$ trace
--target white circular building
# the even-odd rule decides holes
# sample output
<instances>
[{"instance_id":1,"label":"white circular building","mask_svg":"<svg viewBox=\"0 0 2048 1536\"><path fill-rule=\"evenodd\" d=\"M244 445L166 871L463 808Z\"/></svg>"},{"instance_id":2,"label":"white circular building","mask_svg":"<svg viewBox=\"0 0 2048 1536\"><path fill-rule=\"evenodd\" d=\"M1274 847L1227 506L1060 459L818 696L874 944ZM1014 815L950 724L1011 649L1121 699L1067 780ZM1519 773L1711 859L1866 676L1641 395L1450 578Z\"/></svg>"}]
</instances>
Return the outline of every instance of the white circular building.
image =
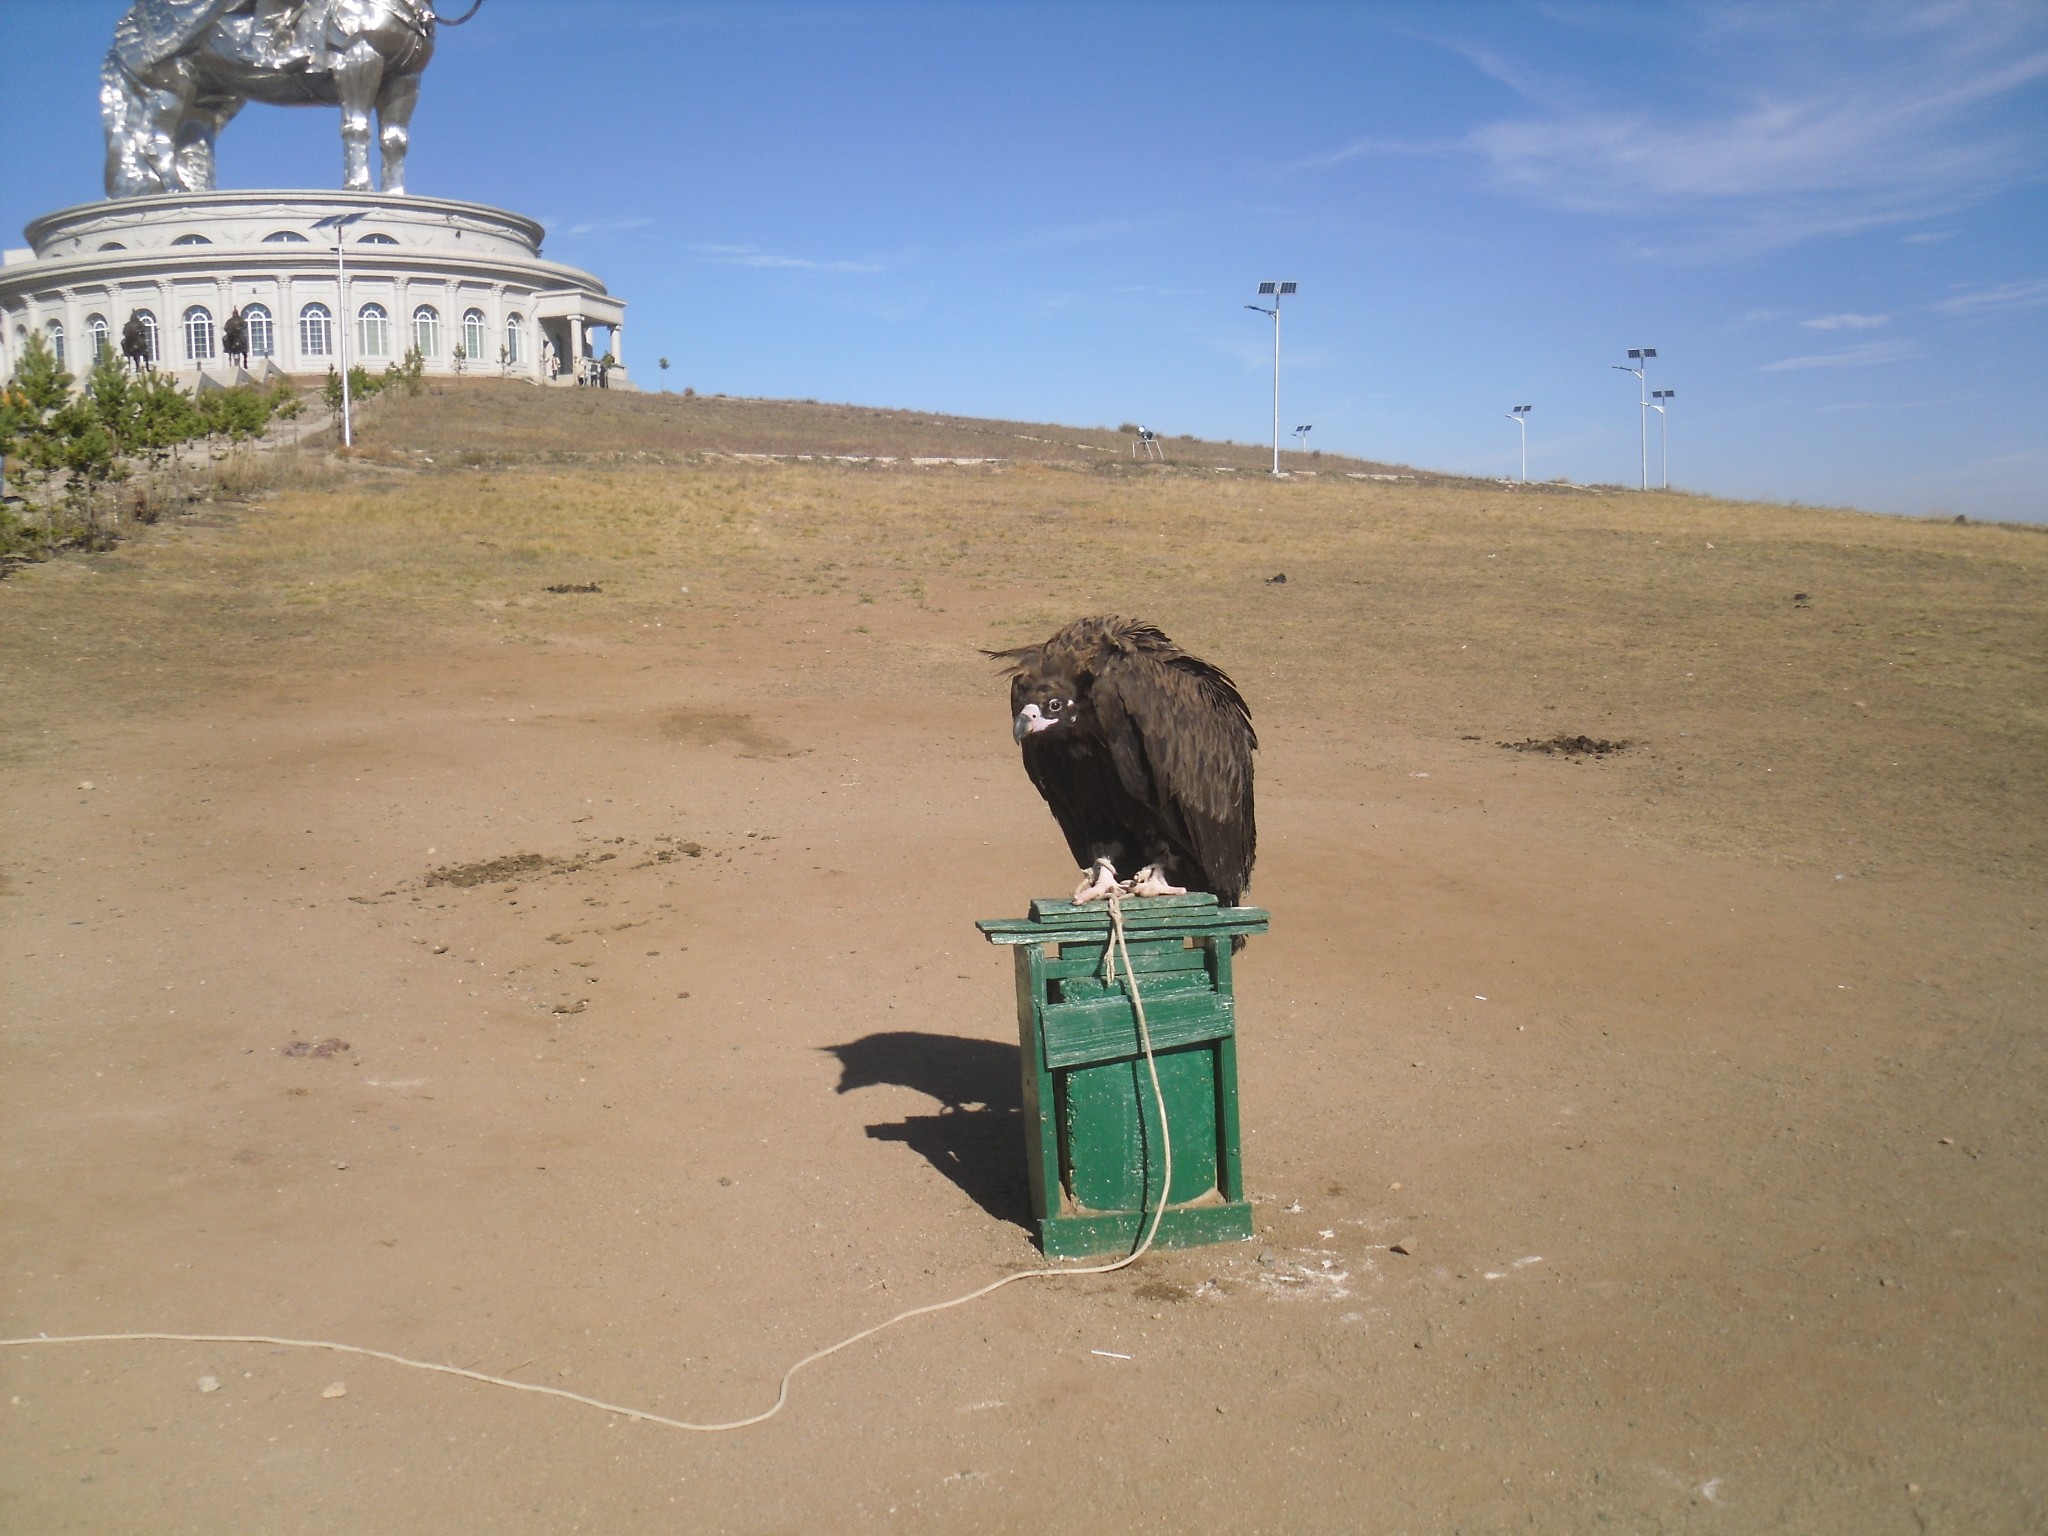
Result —
<instances>
[{"instance_id":1,"label":"white circular building","mask_svg":"<svg viewBox=\"0 0 2048 1536\"><path fill-rule=\"evenodd\" d=\"M217 191L114 199L53 212L27 225L28 249L8 249L0 266L0 380L11 375L31 334L41 332L73 374L83 375L103 348L116 350L129 317L139 317L153 344L155 365L192 384L230 382L237 375L221 351L221 327L237 308L248 326L249 371L256 376L319 376L346 360L376 373L418 347L428 374L506 376L573 384L607 358L606 383L630 388L621 341L624 305L591 273L542 259L543 227L518 214L470 202L363 192Z\"/></svg>"}]
</instances>

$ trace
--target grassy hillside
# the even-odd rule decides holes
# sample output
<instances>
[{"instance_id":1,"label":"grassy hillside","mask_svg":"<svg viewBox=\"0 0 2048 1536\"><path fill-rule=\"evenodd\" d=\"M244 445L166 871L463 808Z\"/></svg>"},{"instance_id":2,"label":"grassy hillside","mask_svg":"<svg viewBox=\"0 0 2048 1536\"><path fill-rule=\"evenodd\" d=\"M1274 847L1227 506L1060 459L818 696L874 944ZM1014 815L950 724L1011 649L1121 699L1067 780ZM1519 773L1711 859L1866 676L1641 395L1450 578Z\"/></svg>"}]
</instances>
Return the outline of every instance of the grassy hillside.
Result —
<instances>
[{"instance_id":1,"label":"grassy hillside","mask_svg":"<svg viewBox=\"0 0 2048 1536\"><path fill-rule=\"evenodd\" d=\"M540 390L517 382L471 381L430 385L433 405L420 410L401 399L371 405L367 443L474 464L505 459L657 459L708 452L863 456L996 458L1019 462L1138 467L1131 434L1109 428L1014 422L804 401L605 391ZM1180 437L1158 439L1165 465L1184 470L1270 471L1271 445L1226 443ZM1287 469L1315 474L1395 474L1444 479L1409 467L1293 449L1290 442L1282 457Z\"/></svg>"},{"instance_id":2,"label":"grassy hillside","mask_svg":"<svg viewBox=\"0 0 2048 1536\"><path fill-rule=\"evenodd\" d=\"M874 679L965 695L991 686L976 647L1015 644L1084 611L1143 614L1237 672L1265 723L1311 722L1335 712L1464 752L1576 733L1632 743L1595 768L1620 794L1610 813L1628 835L1872 872L1932 860L2031 878L2048 856L2048 538L2042 531L1666 495L1529 494L1493 483L1218 474L1205 461L1251 450L1177 443L1166 466L1135 466L1107 434L845 408L483 384L378 400L366 415L361 456L344 462L314 451L232 466L240 483L272 479L257 501L145 532L121 550L19 575L0 592L0 620L17 655L63 650L66 667L10 669L0 721L18 753L79 705L79 681L116 708L146 708L198 675L302 655L307 665L405 650L427 628L546 643L660 623L715 662L721 628L777 623L844 637L831 666L791 685L854 697ZM914 457L993 457L998 465L916 464Z\"/></svg>"}]
</instances>

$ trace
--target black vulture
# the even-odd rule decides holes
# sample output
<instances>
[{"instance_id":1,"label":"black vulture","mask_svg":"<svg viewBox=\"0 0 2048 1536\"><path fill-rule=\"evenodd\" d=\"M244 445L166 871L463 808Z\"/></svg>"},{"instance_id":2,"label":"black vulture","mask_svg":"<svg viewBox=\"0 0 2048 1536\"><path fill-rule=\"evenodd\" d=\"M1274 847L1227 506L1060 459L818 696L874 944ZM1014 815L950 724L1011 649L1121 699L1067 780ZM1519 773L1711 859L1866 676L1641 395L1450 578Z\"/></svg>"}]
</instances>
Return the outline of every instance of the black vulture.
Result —
<instances>
[{"instance_id":1,"label":"black vulture","mask_svg":"<svg viewBox=\"0 0 2048 1536\"><path fill-rule=\"evenodd\" d=\"M1212 892L1223 906L1238 906L1256 856L1252 756L1258 745L1246 703L1224 671L1187 653L1153 625L1119 616L1078 618L1041 643L986 653L1010 665L1013 730L1027 773L1049 806L1085 876L1073 899L1088 902L1116 891L1139 896ZM1118 869L1136 871L1129 880L1119 880Z\"/></svg>"}]
</instances>

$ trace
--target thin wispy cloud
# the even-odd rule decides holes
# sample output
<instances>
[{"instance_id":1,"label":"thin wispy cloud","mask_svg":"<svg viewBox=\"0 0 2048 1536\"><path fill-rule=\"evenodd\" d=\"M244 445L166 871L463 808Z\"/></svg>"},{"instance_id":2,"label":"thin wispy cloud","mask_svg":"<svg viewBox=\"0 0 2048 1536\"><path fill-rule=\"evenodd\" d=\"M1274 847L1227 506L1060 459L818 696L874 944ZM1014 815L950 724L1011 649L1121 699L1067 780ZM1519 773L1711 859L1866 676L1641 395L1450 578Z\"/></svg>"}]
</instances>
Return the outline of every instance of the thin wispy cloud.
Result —
<instances>
[{"instance_id":1,"label":"thin wispy cloud","mask_svg":"<svg viewBox=\"0 0 2048 1536\"><path fill-rule=\"evenodd\" d=\"M1927 245L1944 243L1956 237L1953 230L1936 230L1934 231L1918 231L1902 236L1900 243L1908 245Z\"/></svg>"},{"instance_id":2,"label":"thin wispy cloud","mask_svg":"<svg viewBox=\"0 0 2048 1536\"><path fill-rule=\"evenodd\" d=\"M1468 147L1467 141L1461 138L1426 141L1369 137L1362 138L1333 151L1285 163L1280 169L1291 171L1307 171L1327 168L1367 156L1446 156L1460 153Z\"/></svg>"},{"instance_id":3,"label":"thin wispy cloud","mask_svg":"<svg viewBox=\"0 0 2048 1536\"><path fill-rule=\"evenodd\" d=\"M1841 313L1813 318L1800 322L1803 328L1826 331L1870 329L1880 327L1888 323L1891 317L1887 315L1871 315L1855 313Z\"/></svg>"},{"instance_id":4,"label":"thin wispy cloud","mask_svg":"<svg viewBox=\"0 0 2048 1536\"><path fill-rule=\"evenodd\" d=\"M1917 345L1909 339L1898 338L1868 343L1831 352L1791 357L1760 365L1756 372L1780 372L1816 369L1861 367L1889 364L1905 360L1917 354Z\"/></svg>"},{"instance_id":5,"label":"thin wispy cloud","mask_svg":"<svg viewBox=\"0 0 2048 1536\"><path fill-rule=\"evenodd\" d=\"M561 236L580 236L628 232L650 227L654 224L653 218L634 218L581 221L558 231Z\"/></svg>"},{"instance_id":6,"label":"thin wispy cloud","mask_svg":"<svg viewBox=\"0 0 2048 1536\"><path fill-rule=\"evenodd\" d=\"M1821 414L1863 413L1897 413L1976 403L1985 397L1980 393L1967 393L1920 399L1844 401L1821 404L1814 408Z\"/></svg>"},{"instance_id":7,"label":"thin wispy cloud","mask_svg":"<svg viewBox=\"0 0 2048 1536\"><path fill-rule=\"evenodd\" d=\"M1963 292L1932 306L1935 312L1948 315L1972 315L2048 304L2048 278L2010 282Z\"/></svg>"},{"instance_id":8,"label":"thin wispy cloud","mask_svg":"<svg viewBox=\"0 0 2048 1536\"><path fill-rule=\"evenodd\" d=\"M1852 233L1948 211L2019 179L2040 164L2038 151L2008 140L1947 132L1975 102L2048 77L2048 53L2041 53L1952 88L1905 96L1874 97L1861 85L1836 94L1763 102L1724 118L1671 127L1648 114L1589 113L1549 123L1504 123L1477 130L1473 140L1499 183L1581 211L1608 214L1663 212L1696 217L1717 225L1711 243L1724 248L1771 248L1825 235Z\"/></svg>"},{"instance_id":9,"label":"thin wispy cloud","mask_svg":"<svg viewBox=\"0 0 2048 1536\"><path fill-rule=\"evenodd\" d=\"M1004 254L1069 249L1130 238L1150 228L1148 222L1118 218L1026 231L1011 238L995 242L989 249Z\"/></svg>"},{"instance_id":10,"label":"thin wispy cloud","mask_svg":"<svg viewBox=\"0 0 2048 1536\"><path fill-rule=\"evenodd\" d=\"M2022 8L1925 7L1871 12L1728 7L1705 11L1687 86L1707 104L1685 111L1675 90L1639 107L1611 107L1576 95L1572 81L1452 43L1476 68L1513 89L1535 112L1479 125L1453 141L1365 138L1299 165L1309 169L1374 155L1436 155L1474 162L1497 190L1572 212L1659 222L1663 232L1638 248L1653 254L1738 255L1942 216L2024 182L2048 176L2048 139L2013 124L1994 125L1995 107L2048 81L2048 33ZM1858 50L1837 46L1859 25Z\"/></svg>"},{"instance_id":11,"label":"thin wispy cloud","mask_svg":"<svg viewBox=\"0 0 2048 1536\"><path fill-rule=\"evenodd\" d=\"M695 253L708 262L758 269L829 273L874 274L885 270L879 263L846 260L820 259L767 252L753 246L737 245L702 245L695 248Z\"/></svg>"}]
</instances>

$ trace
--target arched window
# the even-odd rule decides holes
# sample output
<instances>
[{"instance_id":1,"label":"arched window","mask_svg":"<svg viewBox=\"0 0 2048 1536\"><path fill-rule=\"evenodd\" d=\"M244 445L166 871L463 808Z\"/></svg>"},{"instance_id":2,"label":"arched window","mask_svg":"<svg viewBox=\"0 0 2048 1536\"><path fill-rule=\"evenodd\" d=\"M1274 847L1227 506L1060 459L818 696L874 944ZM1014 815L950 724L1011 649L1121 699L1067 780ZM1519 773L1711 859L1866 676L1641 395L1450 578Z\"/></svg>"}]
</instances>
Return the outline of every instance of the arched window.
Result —
<instances>
[{"instance_id":1,"label":"arched window","mask_svg":"<svg viewBox=\"0 0 2048 1536\"><path fill-rule=\"evenodd\" d=\"M86 321L92 361L97 363L105 358L110 348L110 328L105 316L94 312Z\"/></svg>"},{"instance_id":2,"label":"arched window","mask_svg":"<svg viewBox=\"0 0 2048 1536\"><path fill-rule=\"evenodd\" d=\"M309 243L306 236L296 231L288 230L279 230L264 236L264 243Z\"/></svg>"},{"instance_id":3,"label":"arched window","mask_svg":"<svg viewBox=\"0 0 2048 1536\"><path fill-rule=\"evenodd\" d=\"M152 311L145 309L133 311L132 318L140 322L145 346L145 360L152 365L161 360L161 340L158 322Z\"/></svg>"},{"instance_id":4,"label":"arched window","mask_svg":"<svg viewBox=\"0 0 2048 1536\"><path fill-rule=\"evenodd\" d=\"M523 321L517 313L508 316L506 324L505 342L506 360L509 364L518 364L522 361L523 343Z\"/></svg>"},{"instance_id":5,"label":"arched window","mask_svg":"<svg viewBox=\"0 0 2048 1536\"><path fill-rule=\"evenodd\" d=\"M390 356L391 341L389 317L384 308L377 303L369 303L359 307L357 349L360 356L381 358Z\"/></svg>"},{"instance_id":6,"label":"arched window","mask_svg":"<svg viewBox=\"0 0 2048 1536\"><path fill-rule=\"evenodd\" d=\"M126 246L122 243L117 241L109 241L101 244L97 249L102 252L126 250Z\"/></svg>"},{"instance_id":7,"label":"arched window","mask_svg":"<svg viewBox=\"0 0 2048 1536\"><path fill-rule=\"evenodd\" d=\"M485 360L487 328L484 315L480 309L470 308L464 312L462 319L462 344L465 357L472 362Z\"/></svg>"},{"instance_id":8,"label":"arched window","mask_svg":"<svg viewBox=\"0 0 2048 1536\"><path fill-rule=\"evenodd\" d=\"M394 246L399 243L394 237L383 233L370 233L361 237L358 243L363 245L386 246Z\"/></svg>"},{"instance_id":9,"label":"arched window","mask_svg":"<svg viewBox=\"0 0 2048 1536\"><path fill-rule=\"evenodd\" d=\"M67 360L65 331L61 321L53 319L48 322L45 327L50 348L59 367L65 367Z\"/></svg>"},{"instance_id":10,"label":"arched window","mask_svg":"<svg viewBox=\"0 0 2048 1536\"><path fill-rule=\"evenodd\" d=\"M413 312L413 344L426 359L439 358L441 348L440 331L440 318L436 309L429 305L419 305Z\"/></svg>"},{"instance_id":11,"label":"arched window","mask_svg":"<svg viewBox=\"0 0 2048 1536\"><path fill-rule=\"evenodd\" d=\"M194 233L190 233L176 237L172 242L172 246L200 246L209 245L213 243L208 237Z\"/></svg>"},{"instance_id":12,"label":"arched window","mask_svg":"<svg viewBox=\"0 0 2048 1536\"><path fill-rule=\"evenodd\" d=\"M324 304L313 302L303 306L299 314L299 351L303 357L326 357L332 353L334 346L332 314Z\"/></svg>"},{"instance_id":13,"label":"arched window","mask_svg":"<svg viewBox=\"0 0 2048 1536\"><path fill-rule=\"evenodd\" d=\"M271 311L264 304L252 303L243 307L243 316L246 328L248 353L251 358L272 357L275 352L275 325Z\"/></svg>"},{"instance_id":14,"label":"arched window","mask_svg":"<svg viewBox=\"0 0 2048 1536\"><path fill-rule=\"evenodd\" d=\"M183 317L184 349L186 360L192 362L204 362L214 359L216 337L214 321L209 311L204 306L194 305L186 310Z\"/></svg>"}]
</instances>

